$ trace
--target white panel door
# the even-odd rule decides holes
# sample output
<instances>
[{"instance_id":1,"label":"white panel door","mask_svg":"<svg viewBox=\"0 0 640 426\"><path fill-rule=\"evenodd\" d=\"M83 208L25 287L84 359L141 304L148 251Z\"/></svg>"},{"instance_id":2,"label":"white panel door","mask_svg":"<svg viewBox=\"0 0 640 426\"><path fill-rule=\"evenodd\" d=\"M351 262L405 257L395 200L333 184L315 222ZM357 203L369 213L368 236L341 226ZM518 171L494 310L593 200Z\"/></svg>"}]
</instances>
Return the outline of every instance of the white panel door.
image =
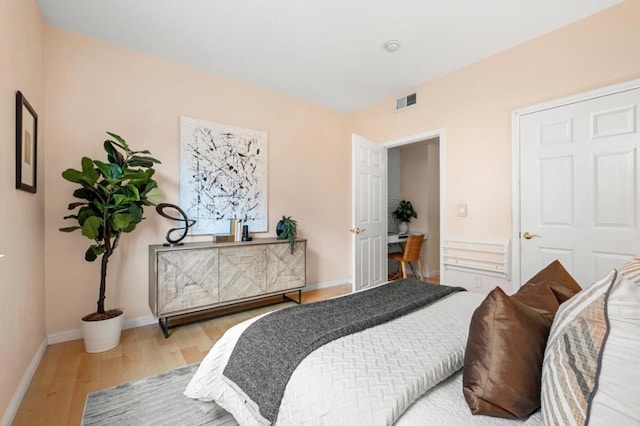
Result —
<instances>
[{"instance_id":1,"label":"white panel door","mask_svg":"<svg viewBox=\"0 0 640 426\"><path fill-rule=\"evenodd\" d=\"M634 89L524 115L520 119L520 165L521 281L525 282L546 264L557 258L583 287L588 286L611 269L618 267L640 253L638 150L640 146L638 107L640 100L640 89Z\"/></svg>"},{"instance_id":2,"label":"white panel door","mask_svg":"<svg viewBox=\"0 0 640 426\"><path fill-rule=\"evenodd\" d=\"M386 148L355 134L352 137L352 198L353 202L352 211L352 226L351 230L353 245L352 274L354 291L387 281L387 229L386 212L387 188L387 153Z\"/></svg>"}]
</instances>

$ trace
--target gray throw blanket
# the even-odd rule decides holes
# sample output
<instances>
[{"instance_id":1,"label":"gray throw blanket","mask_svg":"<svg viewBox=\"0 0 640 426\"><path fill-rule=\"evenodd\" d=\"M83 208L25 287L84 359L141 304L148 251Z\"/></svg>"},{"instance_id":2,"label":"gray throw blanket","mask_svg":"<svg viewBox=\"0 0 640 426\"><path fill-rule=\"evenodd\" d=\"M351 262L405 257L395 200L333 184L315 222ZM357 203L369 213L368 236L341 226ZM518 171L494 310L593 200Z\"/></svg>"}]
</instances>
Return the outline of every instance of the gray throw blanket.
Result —
<instances>
[{"instance_id":1,"label":"gray throw blanket","mask_svg":"<svg viewBox=\"0 0 640 426\"><path fill-rule=\"evenodd\" d=\"M465 290L464 288L428 284L415 279L403 279L369 290L342 297L309 304L295 306L274 312L258 320L248 327L239 338L223 373L257 405L262 416L273 423L276 418L286 386L292 373L304 358L319 347L339 338L397 318L427 305L451 293Z\"/></svg>"}]
</instances>

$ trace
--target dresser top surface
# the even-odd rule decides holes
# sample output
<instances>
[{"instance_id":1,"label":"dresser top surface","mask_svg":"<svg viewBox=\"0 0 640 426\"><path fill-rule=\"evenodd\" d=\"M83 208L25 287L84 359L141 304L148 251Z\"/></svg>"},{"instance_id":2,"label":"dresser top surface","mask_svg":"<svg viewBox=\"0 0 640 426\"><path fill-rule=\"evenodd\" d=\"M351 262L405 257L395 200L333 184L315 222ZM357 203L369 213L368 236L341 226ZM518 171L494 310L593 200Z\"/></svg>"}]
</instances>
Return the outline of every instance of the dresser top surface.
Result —
<instances>
[{"instance_id":1,"label":"dresser top surface","mask_svg":"<svg viewBox=\"0 0 640 426\"><path fill-rule=\"evenodd\" d=\"M231 242L195 242L185 243L181 245L173 245L175 246L161 244L149 245L149 249L153 251L178 250L200 249L205 248L239 247L271 244L288 244L287 240L278 239L274 237L267 238L255 238L251 241ZM306 239L297 239L296 242L306 242Z\"/></svg>"}]
</instances>

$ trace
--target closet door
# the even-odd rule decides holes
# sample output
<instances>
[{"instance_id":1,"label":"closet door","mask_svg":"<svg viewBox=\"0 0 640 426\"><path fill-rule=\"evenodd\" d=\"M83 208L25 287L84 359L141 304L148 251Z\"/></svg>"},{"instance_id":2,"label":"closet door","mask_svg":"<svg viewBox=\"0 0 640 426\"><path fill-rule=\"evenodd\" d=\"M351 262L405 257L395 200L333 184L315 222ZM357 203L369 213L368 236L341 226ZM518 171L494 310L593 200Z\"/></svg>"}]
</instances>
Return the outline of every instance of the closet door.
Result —
<instances>
[{"instance_id":1,"label":"closet door","mask_svg":"<svg viewBox=\"0 0 640 426\"><path fill-rule=\"evenodd\" d=\"M546 264L558 259L584 288L612 269L618 267L640 253L639 208L640 179L638 169L640 141L638 112L640 100L640 89L634 89L520 116L520 211L521 235L520 248L521 282L525 282Z\"/></svg>"}]
</instances>

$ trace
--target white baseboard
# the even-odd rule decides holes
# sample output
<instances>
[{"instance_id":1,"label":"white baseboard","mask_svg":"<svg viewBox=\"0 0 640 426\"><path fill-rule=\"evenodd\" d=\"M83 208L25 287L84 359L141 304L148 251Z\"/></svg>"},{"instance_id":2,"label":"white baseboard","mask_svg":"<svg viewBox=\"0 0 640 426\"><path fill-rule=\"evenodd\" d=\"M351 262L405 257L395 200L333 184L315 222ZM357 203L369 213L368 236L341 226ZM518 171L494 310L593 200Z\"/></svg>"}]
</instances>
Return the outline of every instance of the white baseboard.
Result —
<instances>
[{"instance_id":1,"label":"white baseboard","mask_svg":"<svg viewBox=\"0 0 640 426\"><path fill-rule=\"evenodd\" d=\"M123 325L123 329L127 329L145 326L153 324L158 324L158 320L151 315L146 316L138 317L127 320L125 320Z\"/></svg>"},{"instance_id":2,"label":"white baseboard","mask_svg":"<svg viewBox=\"0 0 640 426\"><path fill-rule=\"evenodd\" d=\"M78 328L50 334L48 336L48 344L52 345L54 344L66 342L74 340L82 339L82 330ZM123 325L123 329L127 329L144 326L157 323L157 319L150 315L129 319L124 321Z\"/></svg>"},{"instance_id":3,"label":"white baseboard","mask_svg":"<svg viewBox=\"0 0 640 426\"><path fill-rule=\"evenodd\" d=\"M82 332L80 328L53 333L48 335L47 340L49 345L57 344L75 340L82 339ZM127 329L155 324L159 321L151 315L148 315L125 320L123 324L123 329ZM348 277L311 284L305 287L304 292L314 290L322 289L344 284L350 284L352 278Z\"/></svg>"},{"instance_id":4,"label":"white baseboard","mask_svg":"<svg viewBox=\"0 0 640 426\"><path fill-rule=\"evenodd\" d=\"M40 363L48 345L48 340L46 335L39 346L22 378L4 414L0 420L0 426L7 426L11 425L22 401L30 383Z\"/></svg>"},{"instance_id":5,"label":"white baseboard","mask_svg":"<svg viewBox=\"0 0 640 426\"><path fill-rule=\"evenodd\" d=\"M328 281L320 282L312 284L306 286L303 292L314 290L322 289L331 287L344 284L352 284L352 280L350 276L345 278L341 278Z\"/></svg>"},{"instance_id":6,"label":"white baseboard","mask_svg":"<svg viewBox=\"0 0 640 426\"><path fill-rule=\"evenodd\" d=\"M76 329L68 330L49 334L47 337L49 346L50 345L61 343L75 340L82 339L82 332L80 328Z\"/></svg>"}]
</instances>

